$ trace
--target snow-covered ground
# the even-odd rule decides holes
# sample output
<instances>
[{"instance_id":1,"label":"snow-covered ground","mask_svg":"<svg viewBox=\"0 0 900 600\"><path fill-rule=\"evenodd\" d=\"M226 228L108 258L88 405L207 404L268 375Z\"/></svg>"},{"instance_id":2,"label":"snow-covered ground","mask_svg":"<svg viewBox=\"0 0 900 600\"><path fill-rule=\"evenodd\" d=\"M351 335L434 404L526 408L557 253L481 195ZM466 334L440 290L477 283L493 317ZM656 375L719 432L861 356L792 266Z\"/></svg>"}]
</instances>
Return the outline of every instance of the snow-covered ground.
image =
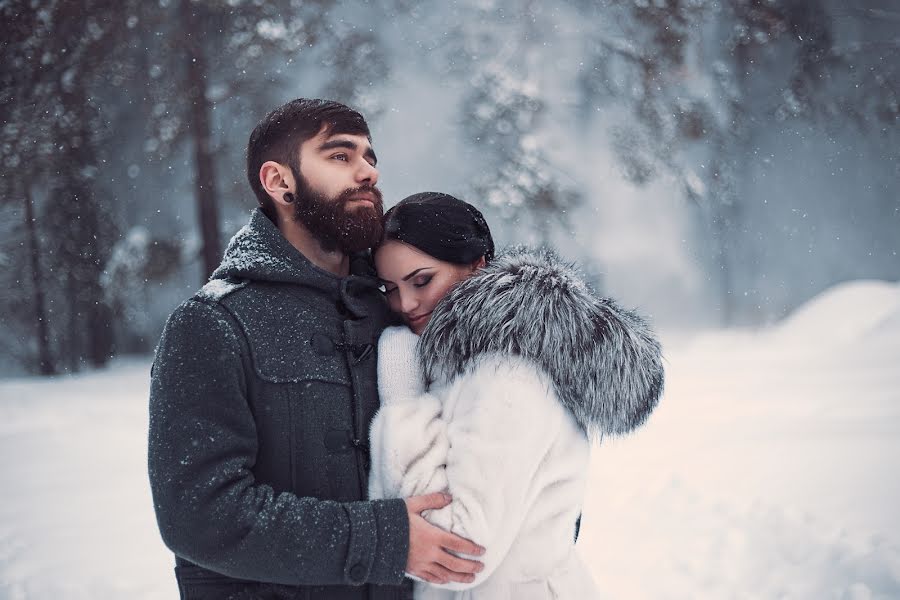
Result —
<instances>
[{"instance_id":1,"label":"snow-covered ground","mask_svg":"<svg viewBox=\"0 0 900 600\"><path fill-rule=\"evenodd\" d=\"M665 398L647 426L629 439L605 441L595 452L579 547L609 599L714 598L868 599L900 596L900 284L854 282L836 287L807 305L779 327L759 332L731 331L708 333L666 348L668 381ZM177 597L170 556L157 536L146 476L146 406L149 362L121 362L105 372L50 380L23 379L0 382L0 481L0 599L100 598L163 599Z\"/></svg>"},{"instance_id":2,"label":"snow-covered ground","mask_svg":"<svg viewBox=\"0 0 900 600\"><path fill-rule=\"evenodd\" d=\"M668 352L667 389L662 403L645 428L630 438L604 443L595 454L581 547L599 582L612 598L748 598L837 599L900 598L900 285L881 282L857 282L840 285L806 305L776 329L754 333L729 331L704 335Z\"/></svg>"}]
</instances>

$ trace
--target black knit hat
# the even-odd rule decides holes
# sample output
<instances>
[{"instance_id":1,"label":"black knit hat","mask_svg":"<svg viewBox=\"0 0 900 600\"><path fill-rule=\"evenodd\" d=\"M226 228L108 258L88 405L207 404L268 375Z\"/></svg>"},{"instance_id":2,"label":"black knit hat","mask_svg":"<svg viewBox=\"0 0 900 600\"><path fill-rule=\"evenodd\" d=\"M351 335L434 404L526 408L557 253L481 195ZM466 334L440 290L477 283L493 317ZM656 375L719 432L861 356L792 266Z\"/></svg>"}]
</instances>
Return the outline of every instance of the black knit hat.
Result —
<instances>
[{"instance_id":1,"label":"black knit hat","mask_svg":"<svg viewBox=\"0 0 900 600\"><path fill-rule=\"evenodd\" d=\"M423 192L407 197L388 210L384 216L384 235L379 245L389 240L401 241L439 260L455 264L470 264L483 256L488 262L494 258L494 244L489 228L481 212L470 204L447 194L435 192Z\"/></svg>"}]
</instances>

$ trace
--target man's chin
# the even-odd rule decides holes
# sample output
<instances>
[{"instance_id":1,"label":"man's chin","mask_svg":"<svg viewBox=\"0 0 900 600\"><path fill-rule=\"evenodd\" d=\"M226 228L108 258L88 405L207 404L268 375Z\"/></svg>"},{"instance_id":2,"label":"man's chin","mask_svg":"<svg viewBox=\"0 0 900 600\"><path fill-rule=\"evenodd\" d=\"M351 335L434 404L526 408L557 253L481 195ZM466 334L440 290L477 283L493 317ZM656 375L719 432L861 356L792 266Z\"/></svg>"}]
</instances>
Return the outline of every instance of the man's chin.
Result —
<instances>
[{"instance_id":1,"label":"man's chin","mask_svg":"<svg viewBox=\"0 0 900 600\"><path fill-rule=\"evenodd\" d=\"M353 219L366 219L377 220L380 222L383 216L383 212L373 203L367 200L361 200L357 201L352 201L346 204L344 208L347 213L353 215Z\"/></svg>"},{"instance_id":2,"label":"man's chin","mask_svg":"<svg viewBox=\"0 0 900 600\"><path fill-rule=\"evenodd\" d=\"M346 253L351 254L364 251L369 249L379 242L382 236L382 230L378 228L368 230L364 232L357 232L353 235L344 237L341 245Z\"/></svg>"},{"instance_id":3,"label":"man's chin","mask_svg":"<svg viewBox=\"0 0 900 600\"><path fill-rule=\"evenodd\" d=\"M305 227L319 241L323 248L329 251L338 251L351 254L369 249L381 239L383 214L380 202L366 198L347 200L336 199L330 202L326 199L308 195L303 203L298 202L295 208L295 219Z\"/></svg>"}]
</instances>

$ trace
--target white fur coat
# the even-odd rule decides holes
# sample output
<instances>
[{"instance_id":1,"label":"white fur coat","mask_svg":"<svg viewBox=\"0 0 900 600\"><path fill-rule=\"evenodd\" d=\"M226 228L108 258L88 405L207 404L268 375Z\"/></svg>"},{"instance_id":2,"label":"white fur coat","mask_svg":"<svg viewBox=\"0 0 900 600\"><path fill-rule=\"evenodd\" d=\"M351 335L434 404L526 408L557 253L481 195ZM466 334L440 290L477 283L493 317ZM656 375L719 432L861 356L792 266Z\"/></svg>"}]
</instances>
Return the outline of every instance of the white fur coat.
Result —
<instances>
[{"instance_id":1,"label":"white fur coat","mask_svg":"<svg viewBox=\"0 0 900 600\"><path fill-rule=\"evenodd\" d=\"M417 600L590 599L599 595L588 571L575 553L573 538L586 484L591 432L622 434L642 423L656 404L663 385L659 346L642 319L593 294L572 269L551 254L517 250L496 258L486 269L456 287L436 310L421 340L403 326L386 330L379 343L379 388L382 406L371 425L372 464L370 498L404 497L445 490L454 497L451 505L425 515L430 522L486 547L483 570L471 584L416 584Z\"/></svg>"}]
</instances>

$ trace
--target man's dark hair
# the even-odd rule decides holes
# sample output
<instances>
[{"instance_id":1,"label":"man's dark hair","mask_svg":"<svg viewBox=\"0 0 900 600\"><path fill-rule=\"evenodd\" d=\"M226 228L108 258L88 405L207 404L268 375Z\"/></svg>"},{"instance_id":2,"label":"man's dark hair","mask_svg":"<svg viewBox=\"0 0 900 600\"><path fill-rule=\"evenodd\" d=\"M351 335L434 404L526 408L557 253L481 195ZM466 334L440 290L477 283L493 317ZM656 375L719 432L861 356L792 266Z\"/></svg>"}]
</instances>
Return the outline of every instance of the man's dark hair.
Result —
<instances>
[{"instance_id":1,"label":"man's dark hair","mask_svg":"<svg viewBox=\"0 0 900 600\"><path fill-rule=\"evenodd\" d=\"M262 164L271 160L290 167L299 175L299 149L302 143L316 136L325 125L328 134L370 135L368 125L361 114L343 104L329 100L300 98L291 101L273 110L258 123L250 137L247 149L247 174L250 185L256 195L261 209L271 220L276 221L276 213L273 201L260 182L259 173Z\"/></svg>"}]
</instances>

